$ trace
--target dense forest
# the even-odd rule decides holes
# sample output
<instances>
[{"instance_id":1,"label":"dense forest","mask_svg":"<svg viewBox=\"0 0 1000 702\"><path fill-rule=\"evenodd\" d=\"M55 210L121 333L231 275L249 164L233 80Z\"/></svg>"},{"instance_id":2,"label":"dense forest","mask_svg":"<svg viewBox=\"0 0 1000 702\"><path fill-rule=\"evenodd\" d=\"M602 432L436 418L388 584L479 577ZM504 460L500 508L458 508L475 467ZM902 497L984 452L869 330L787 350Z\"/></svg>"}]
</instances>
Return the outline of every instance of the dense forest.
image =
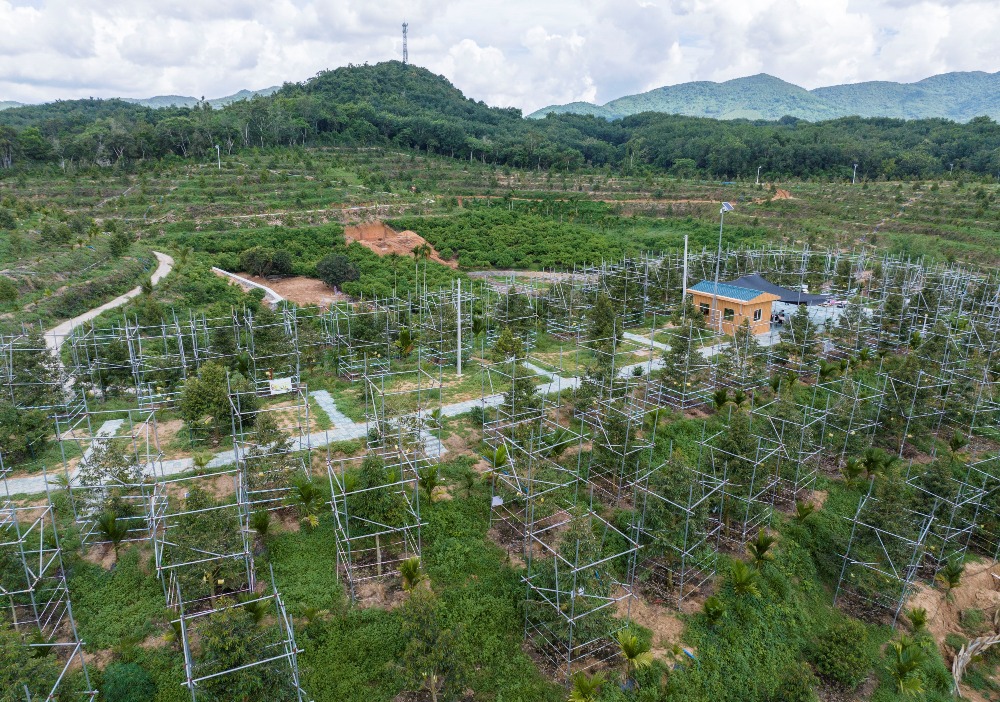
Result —
<instances>
[{"instance_id":1,"label":"dense forest","mask_svg":"<svg viewBox=\"0 0 1000 702\"><path fill-rule=\"evenodd\" d=\"M283 145L401 146L468 160L519 167L571 171L589 165L633 175L644 171L682 175L706 175L723 179L754 178L759 166L766 177L849 178L856 162L860 178L927 178L958 171L994 178L1000 170L1000 125L983 116L963 125L943 119L914 120L851 117L813 123L787 117L775 122L738 120L724 121L649 112L612 121L585 115L551 115L541 120L524 120L519 109L491 107L467 98L444 78L421 68L394 61L325 71L301 84L286 84L272 96L260 96L217 109L205 102L194 107L154 109L116 100L73 100L0 111L0 174L26 168L49 167L83 169L96 167L134 169L149 161L163 158L206 159L246 149Z\"/></svg>"}]
</instances>

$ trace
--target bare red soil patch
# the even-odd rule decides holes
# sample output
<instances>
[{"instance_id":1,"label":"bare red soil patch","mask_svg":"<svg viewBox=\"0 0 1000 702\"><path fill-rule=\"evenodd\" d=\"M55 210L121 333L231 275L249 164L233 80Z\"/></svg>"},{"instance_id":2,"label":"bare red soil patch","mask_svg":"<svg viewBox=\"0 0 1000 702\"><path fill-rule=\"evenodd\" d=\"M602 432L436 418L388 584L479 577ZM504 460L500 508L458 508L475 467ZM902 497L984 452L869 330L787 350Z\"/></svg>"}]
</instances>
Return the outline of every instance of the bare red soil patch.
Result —
<instances>
[{"instance_id":1,"label":"bare red soil patch","mask_svg":"<svg viewBox=\"0 0 1000 702\"><path fill-rule=\"evenodd\" d=\"M353 226L345 227L344 234L346 243L357 242L381 256L392 254L407 256L412 255L415 248L420 246L429 245L427 241L414 232L410 231L397 232L383 223L376 221ZM429 259L444 265L454 268L458 267L458 262L445 260L431 246Z\"/></svg>"}]
</instances>

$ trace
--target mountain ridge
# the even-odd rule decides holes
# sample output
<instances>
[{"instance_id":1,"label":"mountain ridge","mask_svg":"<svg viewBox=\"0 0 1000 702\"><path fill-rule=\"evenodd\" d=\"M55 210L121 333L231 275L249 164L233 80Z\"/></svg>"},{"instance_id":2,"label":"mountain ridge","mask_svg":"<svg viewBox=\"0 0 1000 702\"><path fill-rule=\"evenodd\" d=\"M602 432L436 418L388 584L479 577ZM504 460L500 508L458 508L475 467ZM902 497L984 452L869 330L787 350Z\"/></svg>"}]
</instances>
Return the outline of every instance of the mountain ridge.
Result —
<instances>
[{"instance_id":1,"label":"mountain ridge","mask_svg":"<svg viewBox=\"0 0 1000 702\"><path fill-rule=\"evenodd\" d=\"M602 105L580 102L549 106L531 113L528 118L538 119L552 113L588 114L609 119L616 119L644 112L655 112L721 119L777 120L787 116L810 121L818 121L850 116L913 119L942 118L964 123L980 115L1000 120L1000 72L971 71L940 74L911 83L875 81L821 87L809 90L764 73L721 82L701 81L681 83L615 99Z\"/></svg>"},{"instance_id":2,"label":"mountain ridge","mask_svg":"<svg viewBox=\"0 0 1000 702\"><path fill-rule=\"evenodd\" d=\"M146 98L130 98L122 97L116 98L124 102L150 108L183 107L192 107L199 103L200 99L192 96L170 95L163 95ZM223 107L234 102L251 98L255 96L268 96L280 90L280 86L273 86L257 90L243 89L231 95L205 100L214 107ZM27 106L29 104L13 101L0 101L0 110ZM51 103L36 103L40 105Z\"/></svg>"}]
</instances>

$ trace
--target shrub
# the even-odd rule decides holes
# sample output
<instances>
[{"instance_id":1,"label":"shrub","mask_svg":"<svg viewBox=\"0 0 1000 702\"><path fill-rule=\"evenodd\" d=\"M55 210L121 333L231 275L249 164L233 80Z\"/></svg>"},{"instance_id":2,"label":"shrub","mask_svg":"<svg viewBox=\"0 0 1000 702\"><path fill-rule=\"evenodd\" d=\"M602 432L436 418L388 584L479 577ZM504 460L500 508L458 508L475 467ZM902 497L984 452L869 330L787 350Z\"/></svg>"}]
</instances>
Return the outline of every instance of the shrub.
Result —
<instances>
[{"instance_id":1,"label":"shrub","mask_svg":"<svg viewBox=\"0 0 1000 702\"><path fill-rule=\"evenodd\" d=\"M14 302L18 299L19 293L17 286L8 278L0 275L0 303Z\"/></svg>"},{"instance_id":2,"label":"shrub","mask_svg":"<svg viewBox=\"0 0 1000 702\"><path fill-rule=\"evenodd\" d=\"M803 661L790 667L783 675L780 683L771 698L775 702L814 702L818 699L814 689L819 681L808 664Z\"/></svg>"},{"instance_id":3,"label":"shrub","mask_svg":"<svg viewBox=\"0 0 1000 702\"><path fill-rule=\"evenodd\" d=\"M145 702L154 698L156 694L156 685L146 670L134 663L112 663L105 669L101 689L104 699L108 702Z\"/></svg>"},{"instance_id":4,"label":"shrub","mask_svg":"<svg viewBox=\"0 0 1000 702\"><path fill-rule=\"evenodd\" d=\"M820 675L837 684L849 689L854 689L864 681L872 667L873 652L868 632L864 624L852 619L842 618L832 624L815 639L807 650L807 657Z\"/></svg>"},{"instance_id":5,"label":"shrub","mask_svg":"<svg viewBox=\"0 0 1000 702\"><path fill-rule=\"evenodd\" d=\"M12 230L16 228L17 222L13 213L8 209L4 208L0 208L0 229Z\"/></svg>"}]
</instances>

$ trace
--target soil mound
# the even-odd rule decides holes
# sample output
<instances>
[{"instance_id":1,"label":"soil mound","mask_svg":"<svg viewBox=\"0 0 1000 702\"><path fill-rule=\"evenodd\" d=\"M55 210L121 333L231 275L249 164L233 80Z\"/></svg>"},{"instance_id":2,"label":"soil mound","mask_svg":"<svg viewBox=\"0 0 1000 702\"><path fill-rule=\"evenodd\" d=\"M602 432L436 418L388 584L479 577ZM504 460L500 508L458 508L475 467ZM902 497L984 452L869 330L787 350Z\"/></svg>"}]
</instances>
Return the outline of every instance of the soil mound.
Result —
<instances>
[{"instance_id":1,"label":"soil mound","mask_svg":"<svg viewBox=\"0 0 1000 702\"><path fill-rule=\"evenodd\" d=\"M379 221L345 227L344 234L346 243L357 242L381 256L389 255L394 253L403 256L411 256L416 247L425 245L429 246L428 242L419 235L412 231L398 232ZM458 268L458 262L443 259L431 246L430 260L452 268Z\"/></svg>"}]
</instances>

